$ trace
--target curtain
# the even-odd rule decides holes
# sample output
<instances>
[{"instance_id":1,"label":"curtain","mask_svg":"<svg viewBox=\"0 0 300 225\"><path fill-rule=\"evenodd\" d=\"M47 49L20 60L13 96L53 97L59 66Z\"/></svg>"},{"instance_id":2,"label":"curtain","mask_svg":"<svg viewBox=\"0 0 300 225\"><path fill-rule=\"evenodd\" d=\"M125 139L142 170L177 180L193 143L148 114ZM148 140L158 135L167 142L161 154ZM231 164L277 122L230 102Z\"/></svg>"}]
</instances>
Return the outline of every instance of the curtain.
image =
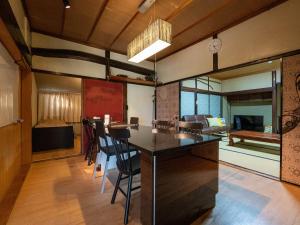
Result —
<instances>
[{"instance_id":1,"label":"curtain","mask_svg":"<svg viewBox=\"0 0 300 225\"><path fill-rule=\"evenodd\" d=\"M66 122L80 122L81 114L81 94L75 93L69 93L47 92L40 92L38 98L38 118L40 122L40 120L55 119L62 120Z\"/></svg>"}]
</instances>

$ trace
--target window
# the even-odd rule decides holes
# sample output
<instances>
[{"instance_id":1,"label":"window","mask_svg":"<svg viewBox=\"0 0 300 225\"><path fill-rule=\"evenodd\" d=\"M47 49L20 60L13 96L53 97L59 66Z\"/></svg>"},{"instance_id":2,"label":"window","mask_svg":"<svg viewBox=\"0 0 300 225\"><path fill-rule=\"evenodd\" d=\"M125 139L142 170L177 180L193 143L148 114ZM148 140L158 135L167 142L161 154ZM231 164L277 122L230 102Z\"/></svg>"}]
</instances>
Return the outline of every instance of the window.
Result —
<instances>
[{"instance_id":1,"label":"window","mask_svg":"<svg viewBox=\"0 0 300 225\"><path fill-rule=\"evenodd\" d=\"M197 93L197 114L209 114L209 95L207 94L203 94Z\"/></svg>"},{"instance_id":2,"label":"window","mask_svg":"<svg viewBox=\"0 0 300 225\"><path fill-rule=\"evenodd\" d=\"M209 106L209 114L213 116L214 117L221 117L221 96L217 95L210 95Z\"/></svg>"},{"instance_id":3,"label":"window","mask_svg":"<svg viewBox=\"0 0 300 225\"><path fill-rule=\"evenodd\" d=\"M192 115L199 114L197 115L205 114L211 115L214 117L222 117L221 105L222 106L221 102L222 100L221 96L215 93L215 91L221 91L221 84L216 80L211 80L207 77L200 77L202 78L190 79L182 82L181 89L181 100L180 104L181 110L180 116L188 115ZM214 94L209 93L212 91L214 91Z\"/></svg>"},{"instance_id":4,"label":"window","mask_svg":"<svg viewBox=\"0 0 300 225\"><path fill-rule=\"evenodd\" d=\"M195 113L195 96L194 92L191 92L181 91L181 115L194 115Z\"/></svg>"}]
</instances>

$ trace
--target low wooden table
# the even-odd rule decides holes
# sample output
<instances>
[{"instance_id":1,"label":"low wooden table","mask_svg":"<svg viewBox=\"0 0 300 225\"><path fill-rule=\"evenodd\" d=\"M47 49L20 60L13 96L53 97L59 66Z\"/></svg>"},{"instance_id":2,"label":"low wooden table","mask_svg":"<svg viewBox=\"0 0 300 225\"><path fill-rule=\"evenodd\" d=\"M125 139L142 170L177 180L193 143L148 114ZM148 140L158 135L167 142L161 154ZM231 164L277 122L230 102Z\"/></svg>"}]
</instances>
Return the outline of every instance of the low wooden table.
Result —
<instances>
[{"instance_id":1,"label":"low wooden table","mask_svg":"<svg viewBox=\"0 0 300 225\"><path fill-rule=\"evenodd\" d=\"M233 138L240 138L240 141L243 142L244 140L245 139L263 142L273 143L277 143L280 144L280 136L279 134L271 133L266 133L254 131L241 130L239 131L230 132L229 137L229 146L233 146L234 144Z\"/></svg>"}]
</instances>

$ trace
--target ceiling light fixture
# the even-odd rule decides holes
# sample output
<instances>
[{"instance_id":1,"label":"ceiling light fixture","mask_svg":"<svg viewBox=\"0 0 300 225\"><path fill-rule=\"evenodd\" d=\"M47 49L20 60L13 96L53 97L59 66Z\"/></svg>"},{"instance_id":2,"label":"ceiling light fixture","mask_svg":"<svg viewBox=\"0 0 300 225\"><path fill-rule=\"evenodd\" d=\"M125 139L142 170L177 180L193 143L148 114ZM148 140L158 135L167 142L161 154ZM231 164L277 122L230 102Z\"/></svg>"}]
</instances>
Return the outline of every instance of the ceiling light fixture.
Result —
<instances>
[{"instance_id":1,"label":"ceiling light fixture","mask_svg":"<svg viewBox=\"0 0 300 225\"><path fill-rule=\"evenodd\" d=\"M63 3L66 9L69 9L71 7L70 2L69 0L63 0Z\"/></svg>"},{"instance_id":2,"label":"ceiling light fixture","mask_svg":"<svg viewBox=\"0 0 300 225\"><path fill-rule=\"evenodd\" d=\"M268 61L268 64L270 64L274 61L269 60L271 61Z\"/></svg>"},{"instance_id":3,"label":"ceiling light fixture","mask_svg":"<svg viewBox=\"0 0 300 225\"><path fill-rule=\"evenodd\" d=\"M151 24L139 35L135 39L129 43L127 50L128 60L132 62L138 63L146 59L160 51L171 45L172 25L168 22L161 19L157 19Z\"/></svg>"}]
</instances>

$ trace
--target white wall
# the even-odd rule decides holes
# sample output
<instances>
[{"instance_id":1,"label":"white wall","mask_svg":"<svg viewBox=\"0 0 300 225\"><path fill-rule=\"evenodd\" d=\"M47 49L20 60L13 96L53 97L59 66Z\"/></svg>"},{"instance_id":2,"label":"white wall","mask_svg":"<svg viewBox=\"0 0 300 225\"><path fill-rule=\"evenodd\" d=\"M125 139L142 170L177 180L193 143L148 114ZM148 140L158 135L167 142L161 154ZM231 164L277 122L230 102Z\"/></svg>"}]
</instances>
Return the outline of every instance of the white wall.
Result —
<instances>
[{"instance_id":1,"label":"white wall","mask_svg":"<svg viewBox=\"0 0 300 225\"><path fill-rule=\"evenodd\" d=\"M77 43L70 41L65 40L34 32L32 32L32 47L39 48L61 49L75 50L93 54L101 56L105 56L105 52L104 50Z\"/></svg>"},{"instance_id":2,"label":"white wall","mask_svg":"<svg viewBox=\"0 0 300 225\"><path fill-rule=\"evenodd\" d=\"M19 115L20 115L19 111L20 97L19 99L20 91L20 74L19 69L17 65L11 57L4 46L0 42L0 127L8 125L12 123L15 123L18 118L19 120Z\"/></svg>"},{"instance_id":3,"label":"white wall","mask_svg":"<svg viewBox=\"0 0 300 225\"><path fill-rule=\"evenodd\" d=\"M146 125L150 126L152 125L153 115L153 103L154 87L144 86L131 84L127 84L127 93L128 115L128 119L131 117L139 117L139 121L140 125Z\"/></svg>"},{"instance_id":4,"label":"white wall","mask_svg":"<svg viewBox=\"0 0 300 225\"><path fill-rule=\"evenodd\" d=\"M219 53L219 68L227 67L263 58L298 49L300 49L300 27L299 23L300 19L300 0L290 0L272 9L246 21L234 27L219 34L218 36L222 41L222 47Z\"/></svg>"},{"instance_id":5,"label":"white wall","mask_svg":"<svg viewBox=\"0 0 300 225\"><path fill-rule=\"evenodd\" d=\"M159 80L163 82L167 82L180 79L191 76L211 71L213 68L213 63L212 56L211 52L210 54L208 48L209 41L212 39L208 39L192 46L161 60L157 64L157 71Z\"/></svg>"},{"instance_id":6,"label":"white wall","mask_svg":"<svg viewBox=\"0 0 300 225\"><path fill-rule=\"evenodd\" d=\"M32 64L34 69L39 69L72 74L98 78L105 78L105 65L84 61L83 60L67 59L49 57L33 56ZM45 35L39 33L33 32L32 35L32 47L39 48L62 49L75 50L96 55L105 57L105 50L100 49L77 43ZM152 70L154 67L153 62L145 61L139 64L132 63L127 60L127 56L112 52L110 54L111 59L117 60L124 63L133 64L145 68ZM140 74L116 68L111 68L112 75L124 74L132 78L141 77L143 80L145 76Z\"/></svg>"},{"instance_id":7,"label":"white wall","mask_svg":"<svg viewBox=\"0 0 300 225\"><path fill-rule=\"evenodd\" d=\"M45 70L49 71L65 73L90 77L99 78L105 78L105 66L100 64L90 62L86 61L73 59L57 58L49 57L33 56L32 59L32 67L35 69Z\"/></svg>"},{"instance_id":8,"label":"white wall","mask_svg":"<svg viewBox=\"0 0 300 225\"><path fill-rule=\"evenodd\" d=\"M240 77L224 80L222 82L222 92L229 92L245 90L256 89L263 88L272 87L272 73L270 72L267 72L263 73L246 76Z\"/></svg>"},{"instance_id":9,"label":"white wall","mask_svg":"<svg viewBox=\"0 0 300 225\"><path fill-rule=\"evenodd\" d=\"M300 49L300 15L299 11L300 7L300 0L289 0L265 12L217 35L222 40L222 46L218 58L219 68L224 68L251 61L295 50ZM212 71L213 67L213 58L208 49L209 39L203 41L176 53L164 59L160 60L157 64L158 76L161 82L167 82L176 80L207 72Z\"/></svg>"}]
</instances>

